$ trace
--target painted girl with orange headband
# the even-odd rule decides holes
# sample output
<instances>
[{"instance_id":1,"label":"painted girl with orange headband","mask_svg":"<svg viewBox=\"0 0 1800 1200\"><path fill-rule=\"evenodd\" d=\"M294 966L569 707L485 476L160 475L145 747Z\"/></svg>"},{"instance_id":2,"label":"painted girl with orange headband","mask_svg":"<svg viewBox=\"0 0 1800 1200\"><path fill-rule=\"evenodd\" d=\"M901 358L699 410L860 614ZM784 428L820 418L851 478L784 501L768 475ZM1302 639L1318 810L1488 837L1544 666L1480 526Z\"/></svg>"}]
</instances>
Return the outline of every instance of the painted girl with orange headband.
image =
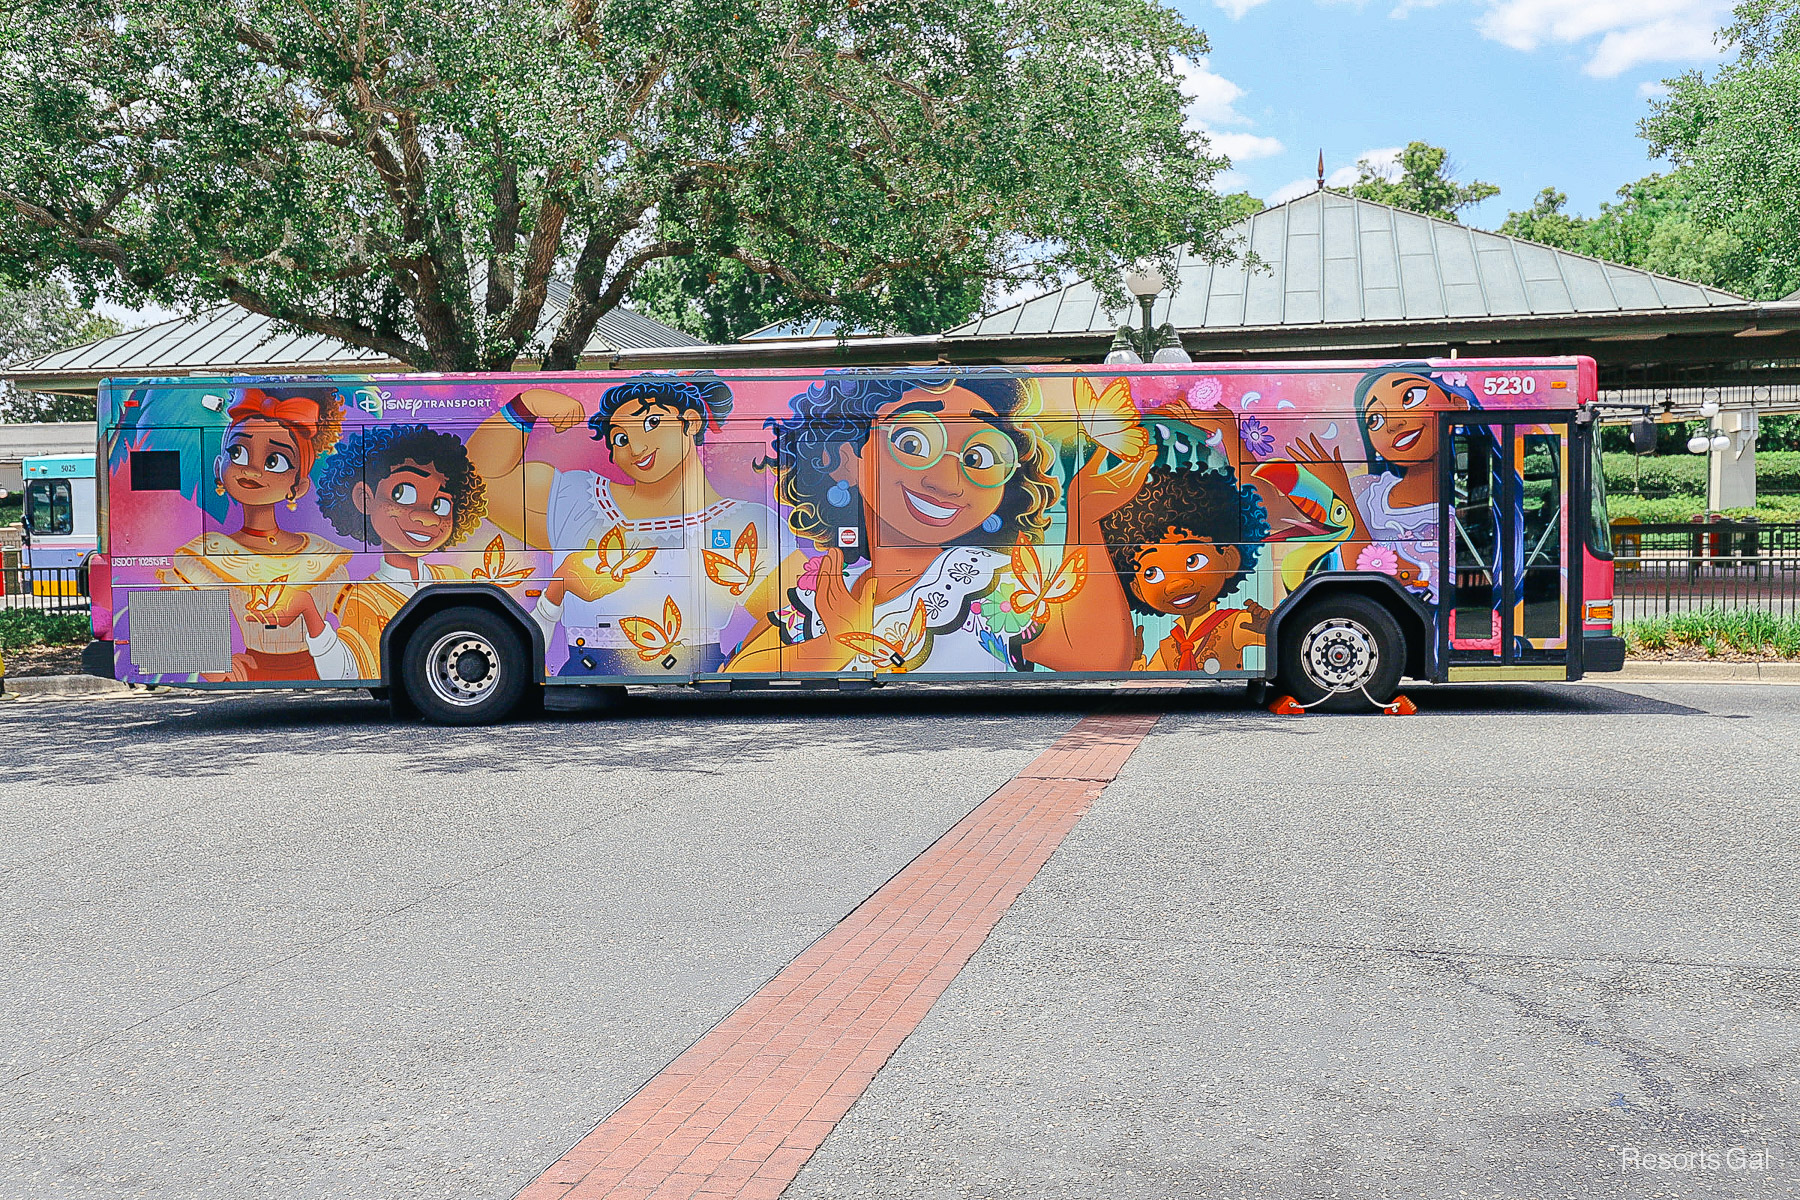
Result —
<instances>
[{"instance_id":1,"label":"painted girl with orange headband","mask_svg":"<svg viewBox=\"0 0 1800 1200\"><path fill-rule=\"evenodd\" d=\"M231 606L245 649L234 656L229 674L204 677L213 682L311 680L322 677L310 643L331 640L320 613L329 612L347 576L348 551L313 534L280 528L279 516L283 507L292 512L311 486L310 472L319 457L334 450L340 433L343 404L335 389L314 387L247 387L227 411L229 422L212 468L214 490L238 504L243 518L234 532L210 531L184 545L173 557L171 581L204 588L230 584Z\"/></svg>"}]
</instances>

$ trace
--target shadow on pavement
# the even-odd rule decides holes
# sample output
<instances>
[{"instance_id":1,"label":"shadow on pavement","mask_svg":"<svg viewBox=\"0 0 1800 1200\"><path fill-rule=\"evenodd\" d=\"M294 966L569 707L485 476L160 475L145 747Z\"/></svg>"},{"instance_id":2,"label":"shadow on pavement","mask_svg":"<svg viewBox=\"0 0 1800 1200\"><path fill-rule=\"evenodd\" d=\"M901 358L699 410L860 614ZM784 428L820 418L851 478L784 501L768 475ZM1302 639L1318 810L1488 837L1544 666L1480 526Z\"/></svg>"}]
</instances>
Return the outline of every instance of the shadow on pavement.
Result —
<instances>
[{"instance_id":1,"label":"shadow on pavement","mask_svg":"<svg viewBox=\"0 0 1800 1200\"><path fill-rule=\"evenodd\" d=\"M538 718L490 729L446 729L393 718L388 706L361 693L162 694L103 701L42 702L0 710L0 783L100 783L124 775L200 778L227 775L253 757L280 752L401 754L406 769L430 774L524 769L534 755L577 756L598 764L628 756L640 770L647 754L673 771L702 774L780 760L792 736L834 743L854 753L1017 748L1020 719L1045 718L1067 721L1101 711L1150 711L1195 718L1305 726L1350 716L1275 717L1250 704L1243 686L1227 682L1163 690L1041 684L991 684L896 687L861 693L771 690L710 694L676 689L642 690L618 705L558 695L555 709ZM1581 685L1455 685L1408 689L1424 716L1520 715L1707 715L1705 710L1604 687ZM768 737L771 722L791 727L788 737Z\"/></svg>"}]
</instances>

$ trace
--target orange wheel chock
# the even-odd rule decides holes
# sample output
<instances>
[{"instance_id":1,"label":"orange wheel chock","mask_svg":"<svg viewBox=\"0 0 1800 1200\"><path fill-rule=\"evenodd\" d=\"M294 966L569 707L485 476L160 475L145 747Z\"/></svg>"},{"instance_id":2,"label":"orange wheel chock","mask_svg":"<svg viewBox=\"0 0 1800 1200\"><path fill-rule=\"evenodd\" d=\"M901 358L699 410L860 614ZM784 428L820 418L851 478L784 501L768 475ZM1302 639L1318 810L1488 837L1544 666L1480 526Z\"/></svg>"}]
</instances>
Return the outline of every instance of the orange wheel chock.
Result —
<instances>
[{"instance_id":1,"label":"orange wheel chock","mask_svg":"<svg viewBox=\"0 0 1800 1200\"><path fill-rule=\"evenodd\" d=\"M1417 706L1407 697L1403 695L1397 695L1390 705L1384 706L1382 711L1387 715L1403 716L1416 714L1418 710Z\"/></svg>"},{"instance_id":2,"label":"orange wheel chock","mask_svg":"<svg viewBox=\"0 0 1800 1200\"><path fill-rule=\"evenodd\" d=\"M1304 715L1306 711L1292 695L1283 695L1270 705L1268 710L1272 713L1278 715Z\"/></svg>"}]
</instances>

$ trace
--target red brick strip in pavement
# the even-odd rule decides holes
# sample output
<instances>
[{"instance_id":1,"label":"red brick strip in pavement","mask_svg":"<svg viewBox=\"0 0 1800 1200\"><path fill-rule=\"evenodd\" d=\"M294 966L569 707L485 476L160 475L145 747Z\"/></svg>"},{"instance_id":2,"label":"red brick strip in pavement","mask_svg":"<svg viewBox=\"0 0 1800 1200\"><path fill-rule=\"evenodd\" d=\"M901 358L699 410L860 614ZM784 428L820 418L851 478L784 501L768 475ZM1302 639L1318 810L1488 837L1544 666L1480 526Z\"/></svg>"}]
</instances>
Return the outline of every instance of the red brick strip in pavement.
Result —
<instances>
[{"instance_id":1,"label":"red brick strip in pavement","mask_svg":"<svg viewBox=\"0 0 1800 1200\"><path fill-rule=\"evenodd\" d=\"M707 1196L773 1200L782 1193L945 989L1158 720L1154 715L1100 715L1086 717L677 1058L519 1194L517 1200L678 1200Z\"/></svg>"}]
</instances>

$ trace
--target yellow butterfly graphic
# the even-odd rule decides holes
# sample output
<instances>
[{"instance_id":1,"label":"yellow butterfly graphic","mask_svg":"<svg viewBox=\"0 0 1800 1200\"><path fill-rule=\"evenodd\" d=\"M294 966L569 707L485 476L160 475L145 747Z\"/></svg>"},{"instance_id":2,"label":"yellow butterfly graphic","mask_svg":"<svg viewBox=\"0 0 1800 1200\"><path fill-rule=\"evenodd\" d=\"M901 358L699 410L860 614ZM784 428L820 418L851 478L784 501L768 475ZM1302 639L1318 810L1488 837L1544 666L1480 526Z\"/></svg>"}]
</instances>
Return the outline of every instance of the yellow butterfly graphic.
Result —
<instances>
[{"instance_id":1,"label":"yellow butterfly graphic","mask_svg":"<svg viewBox=\"0 0 1800 1200\"><path fill-rule=\"evenodd\" d=\"M903 672L910 669L926 638L926 613L923 599L915 603L909 620L903 624L896 622L878 634L870 632L855 632L837 635L838 642L856 651L861 659L872 664L877 671L888 670Z\"/></svg>"},{"instance_id":2,"label":"yellow butterfly graphic","mask_svg":"<svg viewBox=\"0 0 1800 1200\"><path fill-rule=\"evenodd\" d=\"M1086 378L1077 377L1074 383L1074 404L1079 425L1089 438L1123 460L1138 461L1150 450L1150 438L1130 395L1126 378L1116 378L1098 395Z\"/></svg>"},{"instance_id":3,"label":"yellow butterfly graphic","mask_svg":"<svg viewBox=\"0 0 1800 1200\"><path fill-rule=\"evenodd\" d=\"M1043 623L1050 614L1051 606L1065 602L1083 587L1087 578L1086 548L1078 547L1068 551L1050 578L1046 581L1042 564L1035 547L1022 536L1012 550L1011 567L1019 586L1010 599L1010 606L1015 613L1027 614L1032 623Z\"/></svg>"},{"instance_id":4,"label":"yellow butterfly graphic","mask_svg":"<svg viewBox=\"0 0 1800 1200\"><path fill-rule=\"evenodd\" d=\"M665 655L664 666L672 665L673 657L672 650L678 644L682 625L682 613L672 597L666 597L661 622L649 617L631 616L620 618L619 627L637 650L639 657L647 663Z\"/></svg>"},{"instance_id":5,"label":"yellow butterfly graphic","mask_svg":"<svg viewBox=\"0 0 1800 1200\"><path fill-rule=\"evenodd\" d=\"M747 525L736 541L731 558L710 550L703 551L705 573L714 583L727 587L733 596L741 596L754 581L759 570L758 555L758 536L754 525Z\"/></svg>"},{"instance_id":6,"label":"yellow butterfly graphic","mask_svg":"<svg viewBox=\"0 0 1800 1200\"><path fill-rule=\"evenodd\" d=\"M582 599L592 601L610 593L653 559L657 551L656 546L628 551L622 527L616 525L597 542L590 542L585 552L572 556L571 571L565 583Z\"/></svg>"},{"instance_id":7,"label":"yellow butterfly graphic","mask_svg":"<svg viewBox=\"0 0 1800 1200\"><path fill-rule=\"evenodd\" d=\"M249 588L250 595L246 603L246 611L253 616L264 617L284 603L289 576L285 574L274 579L268 585L254 585Z\"/></svg>"},{"instance_id":8,"label":"yellow butterfly graphic","mask_svg":"<svg viewBox=\"0 0 1800 1200\"><path fill-rule=\"evenodd\" d=\"M502 537L496 535L484 550L483 564L471 573L472 580L496 582L504 586L529 578L533 573L530 564L516 567L509 564Z\"/></svg>"}]
</instances>

